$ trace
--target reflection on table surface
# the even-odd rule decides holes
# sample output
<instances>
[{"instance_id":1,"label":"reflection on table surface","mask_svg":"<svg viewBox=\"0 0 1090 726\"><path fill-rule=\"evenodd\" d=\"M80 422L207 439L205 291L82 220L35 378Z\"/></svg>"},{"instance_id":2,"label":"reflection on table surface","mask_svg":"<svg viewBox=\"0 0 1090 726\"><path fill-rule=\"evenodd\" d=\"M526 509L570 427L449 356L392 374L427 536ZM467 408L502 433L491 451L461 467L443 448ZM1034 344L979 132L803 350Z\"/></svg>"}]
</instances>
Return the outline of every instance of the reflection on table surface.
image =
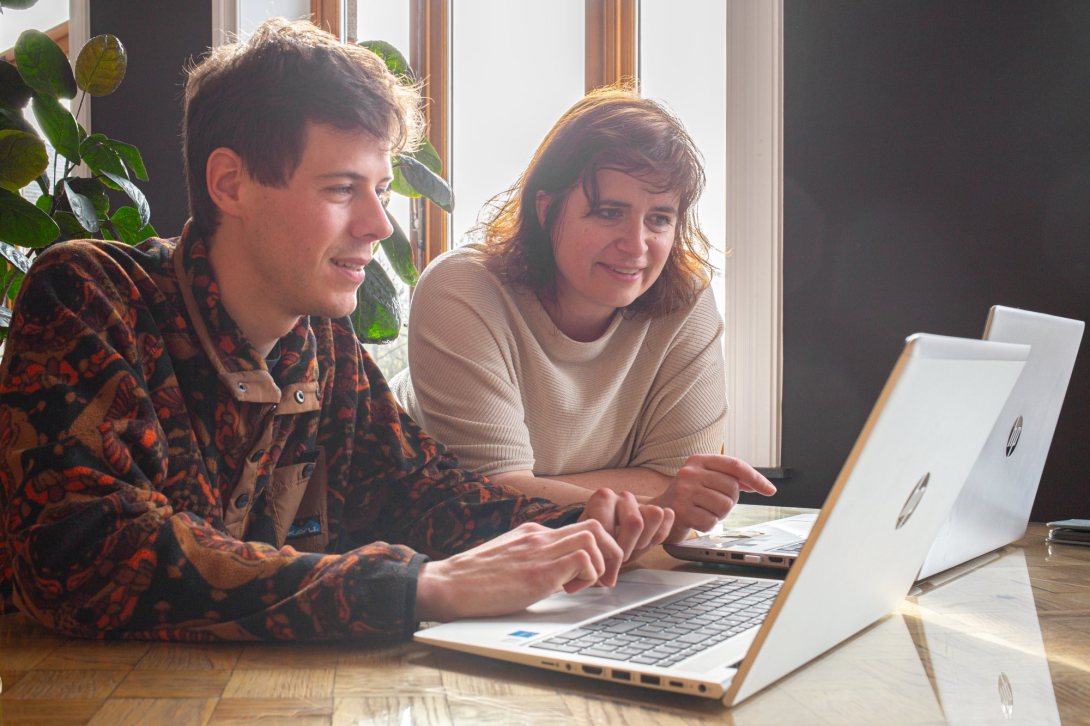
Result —
<instances>
[{"instance_id":1,"label":"reflection on table surface","mask_svg":"<svg viewBox=\"0 0 1090 726\"><path fill-rule=\"evenodd\" d=\"M715 702L559 674L405 642L379 647L354 644L240 644L194 645L75 641L54 635L19 615L0 617L0 724L22 723L261 723L500 724L556 721L615 724L726 723L731 724L1090 723L1090 548L1045 545L1045 526L1032 524L1024 540L924 583L894 614L730 711ZM807 511L742 505L731 518L734 527ZM661 569L703 567L678 561L658 549L637 565Z\"/></svg>"}]
</instances>

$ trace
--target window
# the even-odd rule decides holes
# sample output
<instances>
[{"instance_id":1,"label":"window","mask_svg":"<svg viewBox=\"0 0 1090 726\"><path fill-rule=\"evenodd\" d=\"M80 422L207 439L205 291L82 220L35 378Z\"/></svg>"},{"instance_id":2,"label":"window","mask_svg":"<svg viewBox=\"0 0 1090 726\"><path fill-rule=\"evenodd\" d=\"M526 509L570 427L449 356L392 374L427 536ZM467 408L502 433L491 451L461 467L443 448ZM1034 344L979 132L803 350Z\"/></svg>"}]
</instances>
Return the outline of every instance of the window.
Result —
<instances>
[{"instance_id":1,"label":"window","mask_svg":"<svg viewBox=\"0 0 1090 726\"><path fill-rule=\"evenodd\" d=\"M409 0L375 4L352 0L308 0L316 23L348 39L383 39L406 51L423 86L430 139L438 151L459 200L452 218L429 204L412 204L411 232L419 268L462 241L488 199L513 185L549 126L586 90L630 77L640 80L645 96L662 99L677 113L705 155L708 184L697 214L714 247L713 264L720 270L713 285L726 325L727 390L732 406L725 449L756 465L780 466L782 173L782 0L752 3L726 3L720 0L554 0L548 3L511 2L507 0ZM307 0L212 0L218 29L238 4L297 5ZM397 343L375 352L377 358L394 353ZM391 375L398 365L392 360L379 364ZM406 220L404 203L394 215Z\"/></svg>"}]
</instances>

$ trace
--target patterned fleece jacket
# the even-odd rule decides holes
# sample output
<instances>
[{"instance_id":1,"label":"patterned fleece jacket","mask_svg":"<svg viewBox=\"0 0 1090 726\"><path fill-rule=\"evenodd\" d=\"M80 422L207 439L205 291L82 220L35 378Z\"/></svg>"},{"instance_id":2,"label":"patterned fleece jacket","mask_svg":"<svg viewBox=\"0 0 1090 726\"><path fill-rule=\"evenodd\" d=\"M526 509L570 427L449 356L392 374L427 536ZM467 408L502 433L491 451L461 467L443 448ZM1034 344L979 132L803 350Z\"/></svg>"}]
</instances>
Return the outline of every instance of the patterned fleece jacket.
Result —
<instances>
[{"instance_id":1,"label":"patterned fleece jacket","mask_svg":"<svg viewBox=\"0 0 1090 726\"><path fill-rule=\"evenodd\" d=\"M150 239L135 247L88 241L60 244L40 256L22 285L0 374L0 612L17 607L46 626L74 636L193 641L403 636L413 632L416 574L426 558L462 552L528 521L556 527L574 521L582 510L526 497L465 471L398 406L382 375L355 336L350 321L303 317L279 343L280 357L268 366L229 317L220 299L204 240L184 234L177 240Z\"/></svg>"}]
</instances>

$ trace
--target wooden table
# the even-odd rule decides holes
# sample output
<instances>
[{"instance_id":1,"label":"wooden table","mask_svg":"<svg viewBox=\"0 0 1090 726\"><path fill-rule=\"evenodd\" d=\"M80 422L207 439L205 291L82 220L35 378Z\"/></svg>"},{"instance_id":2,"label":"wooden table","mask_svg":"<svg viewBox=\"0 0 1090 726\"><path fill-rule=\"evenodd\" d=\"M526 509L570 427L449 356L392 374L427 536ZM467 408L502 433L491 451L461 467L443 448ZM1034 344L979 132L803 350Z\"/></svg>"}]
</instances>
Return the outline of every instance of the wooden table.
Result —
<instances>
[{"instance_id":1,"label":"wooden table","mask_svg":"<svg viewBox=\"0 0 1090 726\"><path fill-rule=\"evenodd\" d=\"M1045 545L1045 526L1034 523L1021 541L979 561L961 577L906 601L896 613L730 711L711 701L558 674L405 642L381 648L353 644L244 644L190 645L79 641L57 636L18 615L0 618L0 724L43 723L95 724L160 723L470 724L474 725L553 722L617 724L727 723L731 724L960 723L1054 723L1057 712L1063 723L1090 723L1090 548ZM731 517L740 525L805 511L741 505ZM691 566L656 550L637 565L665 569Z\"/></svg>"}]
</instances>

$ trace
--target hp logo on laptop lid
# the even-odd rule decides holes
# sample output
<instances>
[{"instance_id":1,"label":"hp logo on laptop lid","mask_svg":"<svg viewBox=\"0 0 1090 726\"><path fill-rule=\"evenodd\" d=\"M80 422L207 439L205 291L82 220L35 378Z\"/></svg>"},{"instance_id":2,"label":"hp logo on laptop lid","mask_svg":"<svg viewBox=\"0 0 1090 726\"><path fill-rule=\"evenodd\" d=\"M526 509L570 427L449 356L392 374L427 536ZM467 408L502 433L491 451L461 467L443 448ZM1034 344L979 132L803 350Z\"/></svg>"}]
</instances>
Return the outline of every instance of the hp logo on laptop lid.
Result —
<instances>
[{"instance_id":1,"label":"hp logo on laptop lid","mask_svg":"<svg viewBox=\"0 0 1090 726\"><path fill-rule=\"evenodd\" d=\"M925 474L913 489L905 503L898 517L896 525L896 529L900 529L911 517L923 496L927 488L929 480L929 472Z\"/></svg>"},{"instance_id":2,"label":"hp logo on laptop lid","mask_svg":"<svg viewBox=\"0 0 1090 726\"><path fill-rule=\"evenodd\" d=\"M1010 431L1006 445L1006 457L1010 457L1013 453L1019 441L1023 426L1023 417L1019 415Z\"/></svg>"}]
</instances>

